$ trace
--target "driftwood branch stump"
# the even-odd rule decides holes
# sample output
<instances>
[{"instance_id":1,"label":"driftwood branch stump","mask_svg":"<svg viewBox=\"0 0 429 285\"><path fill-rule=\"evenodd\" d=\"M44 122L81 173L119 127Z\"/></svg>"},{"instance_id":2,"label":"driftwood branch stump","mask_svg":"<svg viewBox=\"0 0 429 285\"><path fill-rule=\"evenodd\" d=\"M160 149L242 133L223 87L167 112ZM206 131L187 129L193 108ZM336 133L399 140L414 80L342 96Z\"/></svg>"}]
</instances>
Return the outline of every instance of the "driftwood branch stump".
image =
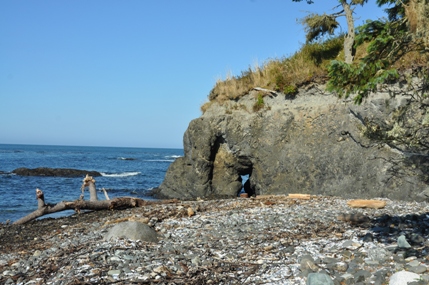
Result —
<instances>
[{"instance_id":1,"label":"driftwood branch stump","mask_svg":"<svg viewBox=\"0 0 429 285\"><path fill-rule=\"evenodd\" d=\"M106 192L105 194L107 200L98 200L95 185L95 181L92 177L87 175L84 180L81 188L82 192L80 199L75 201L62 201L54 205L45 204L44 195L43 191L37 188L36 191L36 196L38 203L38 209L16 221L12 224L23 224L45 215L68 210L75 210L76 212L80 212L80 210L93 210L91 211L121 209L137 207L141 207L147 204L147 202L141 199L133 197L118 197L110 200ZM86 202L83 198L83 193L86 187L89 187L90 196L90 200Z\"/></svg>"}]
</instances>

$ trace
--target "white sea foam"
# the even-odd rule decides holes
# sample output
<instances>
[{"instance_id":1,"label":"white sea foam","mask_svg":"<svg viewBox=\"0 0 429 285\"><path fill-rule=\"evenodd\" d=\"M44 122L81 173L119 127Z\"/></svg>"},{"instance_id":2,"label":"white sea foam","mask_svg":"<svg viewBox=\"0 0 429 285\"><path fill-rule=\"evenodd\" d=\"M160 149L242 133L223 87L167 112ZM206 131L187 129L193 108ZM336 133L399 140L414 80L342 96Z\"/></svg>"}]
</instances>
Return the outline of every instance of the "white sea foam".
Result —
<instances>
[{"instance_id":1,"label":"white sea foam","mask_svg":"<svg viewBox=\"0 0 429 285\"><path fill-rule=\"evenodd\" d=\"M104 177L122 177L135 176L140 174L142 172L131 172L115 173L105 173L101 172L101 175Z\"/></svg>"},{"instance_id":2,"label":"white sea foam","mask_svg":"<svg viewBox=\"0 0 429 285\"><path fill-rule=\"evenodd\" d=\"M174 160L169 159L171 160L165 159L155 159L151 160L146 160L144 161L155 162L174 162Z\"/></svg>"},{"instance_id":3,"label":"white sea foam","mask_svg":"<svg viewBox=\"0 0 429 285\"><path fill-rule=\"evenodd\" d=\"M173 155L169 156L165 156L168 158L178 158L183 156L180 155Z\"/></svg>"},{"instance_id":4,"label":"white sea foam","mask_svg":"<svg viewBox=\"0 0 429 285\"><path fill-rule=\"evenodd\" d=\"M121 160L135 160L135 158L120 157L119 157L116 159Z\"/></svg>"}]
</instances>

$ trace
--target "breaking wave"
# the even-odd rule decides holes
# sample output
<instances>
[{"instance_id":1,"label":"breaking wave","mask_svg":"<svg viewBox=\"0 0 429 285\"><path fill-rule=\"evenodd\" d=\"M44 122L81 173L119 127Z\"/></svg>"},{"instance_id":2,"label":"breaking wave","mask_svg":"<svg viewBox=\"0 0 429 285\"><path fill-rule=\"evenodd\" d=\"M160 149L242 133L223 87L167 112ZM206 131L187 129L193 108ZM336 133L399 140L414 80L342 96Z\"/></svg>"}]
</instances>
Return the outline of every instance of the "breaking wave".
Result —
<instances>
[{"instance_id":1,"label":"breaking wave","mask_svg":"<svg viewBox=\"0 0 429 285\"><path fill-rule=\"evenodd\" d=\"M166 158L178 158L183 156L180 155L173 155L169 156L166 156Z\"/></svg>"},{"instance_id":2,"label":"breaking wave","mask_svg":"<svg viewBox=\"0 0 429 285\"><path fill-rule=\"evenodd\" d=\"M101 172L101 175L104 177L124 177L135 176L141 174L141 172L131 172L115 173L105 173Z\"/></svg>"}]
</instances>

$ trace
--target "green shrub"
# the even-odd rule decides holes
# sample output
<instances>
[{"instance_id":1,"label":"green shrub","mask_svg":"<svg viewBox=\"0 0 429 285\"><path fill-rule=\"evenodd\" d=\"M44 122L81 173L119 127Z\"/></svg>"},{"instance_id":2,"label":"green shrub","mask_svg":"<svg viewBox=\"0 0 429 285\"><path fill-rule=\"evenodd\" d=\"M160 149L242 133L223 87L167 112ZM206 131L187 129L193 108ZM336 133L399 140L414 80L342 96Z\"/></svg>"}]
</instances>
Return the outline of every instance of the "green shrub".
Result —
<instances>
[{"instance_id":1,"label":"green shrub","mask_svg":"<svg viewBox=\"0 0 429 285\"><path fill-rule=\"evenodd\" d=\"M286 95L296 95L298 93L298 89L297 87L292 85L290 85L286 86L283 90L283 93Z\"/></svg>"},{"instance_id":2,"label":"green shrub","mask_svg":"<svg viewBox=\"0 0 429 285\"><path fill-rule=\"evenodd\" d=\"M255 103L253 106L253 111L256 112L264 108L265 105L262 93L258 93L256 102Z\"/></svg>"}]
</instances>

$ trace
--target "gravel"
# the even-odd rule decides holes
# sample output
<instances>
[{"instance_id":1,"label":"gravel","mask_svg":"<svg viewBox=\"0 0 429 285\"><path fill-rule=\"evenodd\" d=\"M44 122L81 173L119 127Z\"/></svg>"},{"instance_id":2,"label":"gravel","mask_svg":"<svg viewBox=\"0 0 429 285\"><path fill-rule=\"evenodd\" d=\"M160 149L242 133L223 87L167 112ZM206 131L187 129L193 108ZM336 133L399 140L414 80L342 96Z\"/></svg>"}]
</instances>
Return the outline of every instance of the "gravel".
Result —
<instances>
[{"instance_id":1,"label":"gravel","mask_svg":"<svg viewBox=\"0 0 429 285\"><path fill-rule=\"evenodd\" d=\"M23 225L0 225L0 284L238 284L400 284L401 276L418 276L413 284L428 284L429 276L429 205L425 203L384 200L388 203L384 209L370 209L352 208L347 205L347 200L335 197L311 196L310 200L290 199L285 196L266 197L203 201L166 201L139 208L116 211L104 211L77 214L69 217L56 219L44 219ZM105 239L111 228L126 221L133 221L147 224L157 232L159 242L148 242L123 238ZM360 219L346 219L356 216Z\"/></svg>"}]
</instances>

